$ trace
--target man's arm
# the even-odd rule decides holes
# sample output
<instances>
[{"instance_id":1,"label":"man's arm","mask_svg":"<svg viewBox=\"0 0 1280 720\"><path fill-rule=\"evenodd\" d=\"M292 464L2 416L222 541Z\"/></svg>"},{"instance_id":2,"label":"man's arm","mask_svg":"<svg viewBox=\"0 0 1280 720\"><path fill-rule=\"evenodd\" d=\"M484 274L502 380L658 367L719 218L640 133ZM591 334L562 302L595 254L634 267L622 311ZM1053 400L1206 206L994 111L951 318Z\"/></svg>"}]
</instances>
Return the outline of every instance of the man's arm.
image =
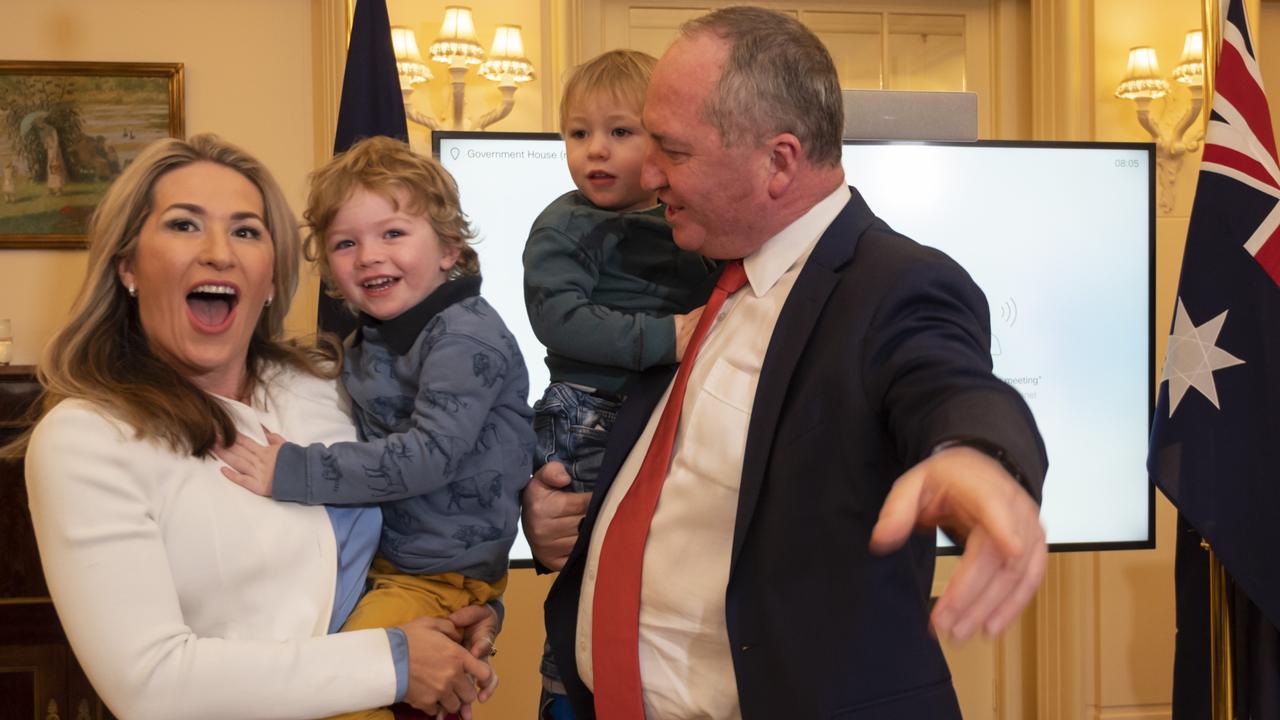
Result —
<instances>
[{"instance_id":1,"label":"man's arm","mask_svg":"<svg viewBox=\"0 0 1280 720\"><path fill-rule=\"evenodd\" d=\"M991 374L989 317L985 298L966 273L944 256L930 251L897 266L868 334L862 359L869 395L879 404L901 456L916 463L891 486L870 542L873 550L884 553L898 548L915 530L941 527L965 548L955 575L931 615L936 630L963 640L979 629L992 634L1004 628L1033 596L1047 565L1047 547L1037 505L1047 462L1033 419L1021 395Z\"/></svg>"}]
</instances>

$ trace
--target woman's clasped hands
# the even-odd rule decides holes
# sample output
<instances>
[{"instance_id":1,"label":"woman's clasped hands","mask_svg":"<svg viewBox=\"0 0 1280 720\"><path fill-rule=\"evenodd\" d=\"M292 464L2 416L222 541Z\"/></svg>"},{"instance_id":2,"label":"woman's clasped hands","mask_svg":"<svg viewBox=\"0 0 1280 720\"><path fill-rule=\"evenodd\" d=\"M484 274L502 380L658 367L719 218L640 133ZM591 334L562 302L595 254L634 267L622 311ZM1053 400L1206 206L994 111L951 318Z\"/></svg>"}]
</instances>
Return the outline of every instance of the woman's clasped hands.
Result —
<instances>
[{"instance_id":1,"label":"woman's clasped hands","mask_svg":"<svg viewBox=\"0 0 1280 720\"><path fill-rule=\"evenodd\" d=\"M448 619L421 617L401 626L409 642L409 686L404 699L409 704L429 714L442 718L447 713L458 713L465 720L471 720L471 703L488 701L498 686L498 676L489 663L498 629L497 613L489 606L473 605L451 614Z\"/></svg>"}]
</instances>

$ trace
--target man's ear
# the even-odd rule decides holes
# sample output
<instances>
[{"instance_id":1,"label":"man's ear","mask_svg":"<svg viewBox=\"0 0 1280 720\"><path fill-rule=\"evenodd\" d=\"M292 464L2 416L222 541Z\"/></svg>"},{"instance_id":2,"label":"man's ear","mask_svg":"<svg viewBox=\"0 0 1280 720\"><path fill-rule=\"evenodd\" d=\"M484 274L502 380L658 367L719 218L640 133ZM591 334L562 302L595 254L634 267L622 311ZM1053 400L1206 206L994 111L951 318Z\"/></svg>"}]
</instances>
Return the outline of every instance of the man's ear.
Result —
<instances>
[{"instance_id":1,"label":"man's ear","mask_svg":"<svg viewBox=\"0 0 1280 720\"><path fill-rule=\"evenodd\" d=\"M789 133L781 133L768 140L766 144L769 152L769 166L770 174L768 186L770 197L776 199L784 195L795 179L804 155L802 146L797 137Z\"/></svg>"}]
</instances>

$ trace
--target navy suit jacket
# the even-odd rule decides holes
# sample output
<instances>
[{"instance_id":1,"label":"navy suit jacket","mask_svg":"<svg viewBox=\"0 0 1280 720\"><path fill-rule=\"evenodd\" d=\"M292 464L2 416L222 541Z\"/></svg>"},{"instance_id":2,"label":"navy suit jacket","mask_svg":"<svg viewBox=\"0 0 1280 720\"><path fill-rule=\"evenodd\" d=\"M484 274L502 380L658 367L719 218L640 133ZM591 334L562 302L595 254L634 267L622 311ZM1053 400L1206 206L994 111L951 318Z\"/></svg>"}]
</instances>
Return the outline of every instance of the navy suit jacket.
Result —
<instances>
[{"instance_id":1,"label":"navy suit jacket","mask_svg":"<svg viewBox=\"0 0 1280 720\"><path fill-rule=\"evenodd\" d=\"M882 557L868 552L869 535L893 480L945 441L966 440L1000 456L1038 502L1047 461L1043 445L1022 396L991 374L987 300L963 269L948 257L896 233L874 215L855 189L851 200L819 240L784 304L765 356L748 429L726 596L726 620L743 718L937 719L961 717L941 647L927 630L935 551L933 534L917 534L901 550ZM618 417L580 536L545 603L548 636L578 718L595 717L591 695L577 674L574 649L578 603L588 541L606 492L673 375L670 367L644 374Z\"/></svg>"}]
</instances>

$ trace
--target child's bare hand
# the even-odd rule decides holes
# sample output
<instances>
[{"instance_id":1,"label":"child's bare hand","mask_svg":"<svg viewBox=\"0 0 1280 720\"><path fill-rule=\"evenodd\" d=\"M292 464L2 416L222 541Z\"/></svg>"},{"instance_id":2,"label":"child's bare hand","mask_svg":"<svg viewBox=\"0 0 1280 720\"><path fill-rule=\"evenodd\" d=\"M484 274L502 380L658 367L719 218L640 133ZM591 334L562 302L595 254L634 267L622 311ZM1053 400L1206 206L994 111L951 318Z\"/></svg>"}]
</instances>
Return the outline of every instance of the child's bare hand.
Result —
<instances>
[{"instance_id":1,"label":"child's bare hand","mask_svg":"<svg viewBox=\"0 0 1280 720\"><path fill-rule=\"evenodd\" d=\"M685 351L701 317L705 306L693 309L689 313L674 315L676 343L676 357L677 361L683 360Z\"/></svg>"},{"instance_id":2,"label":"child's bare hand","mask_svg":"<svg viewBox=\"0 0 1280 720\"><path fill-rule=\"evenodd\" d=\"M263 427L268 444L264 446L241 434L237 434L234 444L230 446L215 445L214 454L228 466L221 469L222 474L229 479L256 494L266 497L271 497L275 464L281 447L285 439Z\"/></svg>"}]
</instances>

